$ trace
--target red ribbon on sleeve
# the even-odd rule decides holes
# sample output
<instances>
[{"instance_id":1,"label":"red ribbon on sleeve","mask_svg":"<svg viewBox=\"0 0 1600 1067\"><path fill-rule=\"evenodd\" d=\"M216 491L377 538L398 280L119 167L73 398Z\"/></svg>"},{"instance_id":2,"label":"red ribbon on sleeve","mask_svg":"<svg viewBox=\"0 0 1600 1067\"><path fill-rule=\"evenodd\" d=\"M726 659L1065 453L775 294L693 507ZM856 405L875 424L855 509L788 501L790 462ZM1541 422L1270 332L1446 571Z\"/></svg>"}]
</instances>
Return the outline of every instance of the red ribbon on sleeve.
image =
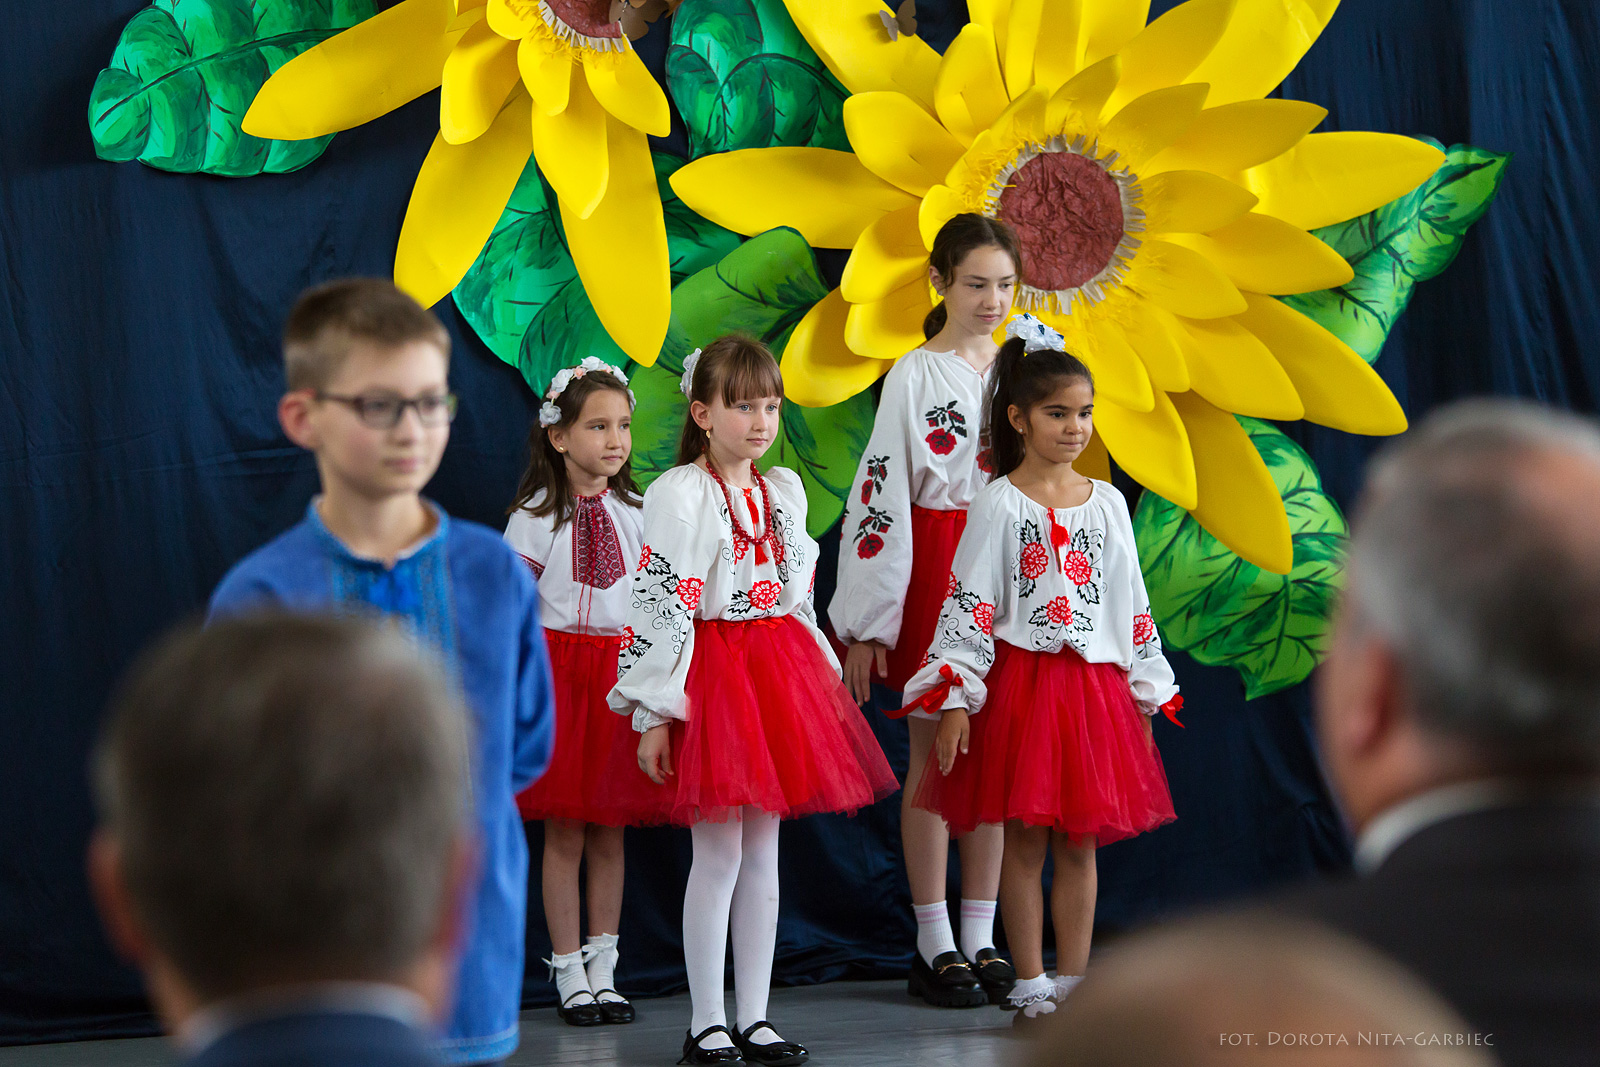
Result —
<instances>
[{"instance_id":1,"label":"red ribbon on sleeve","mask_svg":"<svg viewBox=\"0 0 1600 1067\"><path fill-rule=\"evenodd\" d=\"M901 718L914 711L923 710L930 712L939 712L952 687L962 687L962 680L946 663L940 667L939 676L944 680L915 701L901 708L884 712L891 718Z\"/></svg>"},{"instance_id":2,"label":"red ribbon on sleeve","mask_svg":"<svg viewBox=\"0 0 1600 1067\"><path fill-rule=\"evenodd\" d=\"M1171 700L1160 706L1159 710L1167 719L1180 728L1184 726L1178 719L1176 713L1182 709L1184 704L1183 698L1181 694L1174 696Z\"/></svg>"}]
</instances>

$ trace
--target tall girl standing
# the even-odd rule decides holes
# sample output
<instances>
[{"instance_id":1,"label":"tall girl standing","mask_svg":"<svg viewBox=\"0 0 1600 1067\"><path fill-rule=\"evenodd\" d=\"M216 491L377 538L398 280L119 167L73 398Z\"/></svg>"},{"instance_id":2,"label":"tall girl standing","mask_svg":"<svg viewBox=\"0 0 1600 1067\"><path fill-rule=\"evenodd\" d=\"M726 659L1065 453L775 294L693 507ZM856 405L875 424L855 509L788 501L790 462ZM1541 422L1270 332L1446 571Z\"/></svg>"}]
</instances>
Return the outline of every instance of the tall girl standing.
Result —
<instances>
[{"instance_id":1,"label":"tall girl standing","mask_svg":"<svg viewBox=\"0 0 1600 1067\"><path fill-rule=\"evenodd\" d=\"M1126 502L1114 486L1082 476L1072 468L1093 435L1093 381L1085 365L1061 349L1061 337L1031 316L1022 316L998 355L989 416L997 477L977 495L954 561L928 664L907 685L906 695L924 709L941 709L935 747L914 802L940 813L954 834L999 821L1005 824L1005 853L1000 888L1002 912L1019 979L1007 998L1020 1023L1053 1011L1087 965L1096 897L1095 847L1161 826L1176 817L1148 717L1161 710L1174 717L1182 702L1152 621ZM1044 976L1042 867L1052 851L1055 863L1051 903L1060 978Z\"/></svg>"},{"instance_id":2,"label":"tall girl standing","mask_svg":"<svg viewBox=\"0 0 1600 1067\"><path fill-rule=\"evenodd\" d=\"M614 987L624 875L623 825L628 819L611 801L611 782L635 774L633 732L604 703L614 682L631 587L631 566L642 546L641 500L629 470L633 397L622 372L593 357L555 374L530 439L530 462L508 520L505 538L537 576L555 685L556 745L549 772L516 798L524 820L544 820L543 900L553 953L548 963L558 988L558 1012L564 1021L577 1026L633 1022L634 1008ZM580 867L586 860L589 938L580 946Z\"/></svg>"},{"instance_id":3,"label":"tall girl standing","mask_svg":"<svg viewBox=\"0 0 1600 1067\"><path fill-rule=\"evenodd\" d=\"M900 358L885 378L873 430L858 471L859 496L852 496L843 520L837 588L828 613L836 633L849 647L844 666L845 682L860 703L868 700L873 675L898 693L917 669L933 635L954 554L971 502L993 468L980 437L984 389L998 350L992 336L1009 314L1021 264L1018 242L1005 223L970 212L953 217L937 233L930 256L929 279L943 298L924 321L925 344ZM946 899L950 837L942 820L912 804L934 738L936 717L915 711L908 722L910 758L902 804L902 840L918 933L908 991L937 1006L962 1007L1003 1000L1016 974L994 947L993 930L1003 842L1000 826L981 827L961 840L961 941L956 945Z\"/></svg>"},{"instance_id":4,"label":"tall girl standing","mask_svg":"<svg viewBox=\"0 0 1600 1067\"><path fill-rule=\"evenodd\" d=\"M854 811L894 791L897 783L860 711L840 683L838 663L815 621L812 591L818 548L805 531L807 500L797 473L776 466L762 476L755 464L777 437L783 390L778 365L766 347L742 337L724 337L687 359L681 387L691 403L676 466L658 477L644 497L644 540L623 640L620 677L609 698L612 709L631 716L639 738L634 785L618 797L640 817L690 826L694 856L684 899L684 950L692 1003L692 1021L683 1045L683 1063L749 1062L767 1065L799 1064L808 1057L802 1045L784 1040L766 1019L778 913L778 820L819 812ZM723 974L730 928L733 942L736 1015L732 1031L725 1016Z\"/></svg>"}]
</instances>

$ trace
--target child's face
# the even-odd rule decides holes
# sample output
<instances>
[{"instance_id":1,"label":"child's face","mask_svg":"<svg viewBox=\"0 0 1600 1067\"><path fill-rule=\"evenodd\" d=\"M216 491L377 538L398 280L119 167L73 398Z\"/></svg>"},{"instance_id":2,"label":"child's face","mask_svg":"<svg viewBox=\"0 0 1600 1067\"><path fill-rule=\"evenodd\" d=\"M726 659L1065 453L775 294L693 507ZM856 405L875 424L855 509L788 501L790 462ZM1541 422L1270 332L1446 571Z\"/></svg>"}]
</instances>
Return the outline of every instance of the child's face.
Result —
<instances>
[{"instance_id":1,"label":"child's face","mask_svg":"<svg viewBox=\"0 0 1600 1067\"><path fill-rule=\"evenodd\" d=\"M297 443L316 452L325 492L343 490L374 502L419 493L435 473L450 435L446 409L448 393L446 359L431 342L418 341L389 350L357 341L337 374L318 397L310 396L301 418L302 434L296 435L285 418L285 425ZM393 426L372 425L373 402L422 401L422 406L405 406ZM359 399L368 409L365 419L350 398Z\"/></svg>"},{"instance_id":2,"label":"child's face","mask_svg":"<svg viewBox=\"0 0 1600 1067\"><path fill-rule=\"evenodd\" d=\"M973 249L955 267L952 278L946 280L930 269L930 281L943 296L949 322L970 334L988 334L997 329L1010 312L1017 278L1016 266L1008 253L996 245Z\"/></svg>"},{"instance_id":3,"label":"child's face","mask_svg":"<svg viewBox=\"0 0 1600 1067\"><path fill-rule=\"evenodd\" d=\"M709 405L696 401L691 406L691 413L700 427L708 432L711 450L725 463L745 460L754 461L762 457L774 441L780 426L781 397L773 396L742 399L729 406L718 395Z\"/></svg>"},{"instance_id":4,"label":"child's face","mask_svg":"<svg viewBox=\"0 0 1600 1067\"><path fill-rule=\"evenodd\" d=\"M558 450L563 450L566 462L591 477L608 479L618 473L626 462L631 451L631 409L626 395L616 389L604 388L595 391L585 398L578 416L571 425L551 427L548 432L551 442Z\"/></svg>"},{"instance_id":5,"label":"child's face","mask_svg":"<svg viewBox=\"0 0 1600 1067\"><path fill-rule=\"evenodd\" d=\"M1080 456L1092 437L1094 396L1090 385L1081 378L1074 378L1036 405L1025 414L1014 404L1008 410L1009 420L1023 437L1027 451L1050 463L1070 464Z\"/></svg>"}]
</instances>

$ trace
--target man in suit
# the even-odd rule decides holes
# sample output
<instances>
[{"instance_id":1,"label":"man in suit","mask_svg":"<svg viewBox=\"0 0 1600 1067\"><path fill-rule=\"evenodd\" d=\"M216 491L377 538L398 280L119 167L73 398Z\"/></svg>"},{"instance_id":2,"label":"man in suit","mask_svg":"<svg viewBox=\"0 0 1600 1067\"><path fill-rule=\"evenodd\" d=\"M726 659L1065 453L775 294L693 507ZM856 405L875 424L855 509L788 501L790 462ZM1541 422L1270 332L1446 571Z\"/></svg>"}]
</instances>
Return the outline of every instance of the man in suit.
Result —
<instances>
[{"instance_id":1,"label":"man in suit","mask_svg":"<svg viewBox=\"0 0 1600 1067\"><path fill-rule=\"evenodd\" d=\"M420 1067L436 1063L430 1033L448 1010L464 905L474 877L466 773L468 719L449 681L418 644L397 629L351 618L260 616L179 632L144 658L127 681L98 747L93 771L102 821L89 848L90 882L113 940L142 969L151 1000L191 1067Z\"/></svg>"},{"instance_id":2,"label":"man in suit","mask_svg":"<svg viewBox=\"0 0 1600 1067\"><path fill-rule=\"evenodd\" d=\"M1600 431L1590 421L1516 401L1474 401L1439 412L1377 460L1358 513L1345 592L1319 683L1318 731L1326 770L1356 832L1355 877L1279 899L1277 908L1318 919L1379 947L1432 983L1482 1035L1508 1066L1594 1063L1600 1054L1600 621Z\"/></svg>"}]
</instances>

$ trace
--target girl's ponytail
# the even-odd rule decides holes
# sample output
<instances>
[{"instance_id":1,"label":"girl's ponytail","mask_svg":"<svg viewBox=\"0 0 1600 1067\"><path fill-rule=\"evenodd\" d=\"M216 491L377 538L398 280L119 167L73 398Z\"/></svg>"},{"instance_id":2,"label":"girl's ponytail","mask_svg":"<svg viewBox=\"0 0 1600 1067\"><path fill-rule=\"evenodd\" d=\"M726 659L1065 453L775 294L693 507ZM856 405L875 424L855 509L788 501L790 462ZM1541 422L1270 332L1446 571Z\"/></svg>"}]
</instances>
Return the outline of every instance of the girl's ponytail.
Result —
<instances>
[{"instance_id":1,"label":"girl's ponytail","mask_svg":"<svg viewBox=\"0 0 1600 1067\"><path fill-rule=\"evenodd\" d=\"M947 323L948 315L944 302L940 300L932 309L925 318L922 326L925 336L925 340L931 339L939 333Z\"/></svg>"}]
</instances>

